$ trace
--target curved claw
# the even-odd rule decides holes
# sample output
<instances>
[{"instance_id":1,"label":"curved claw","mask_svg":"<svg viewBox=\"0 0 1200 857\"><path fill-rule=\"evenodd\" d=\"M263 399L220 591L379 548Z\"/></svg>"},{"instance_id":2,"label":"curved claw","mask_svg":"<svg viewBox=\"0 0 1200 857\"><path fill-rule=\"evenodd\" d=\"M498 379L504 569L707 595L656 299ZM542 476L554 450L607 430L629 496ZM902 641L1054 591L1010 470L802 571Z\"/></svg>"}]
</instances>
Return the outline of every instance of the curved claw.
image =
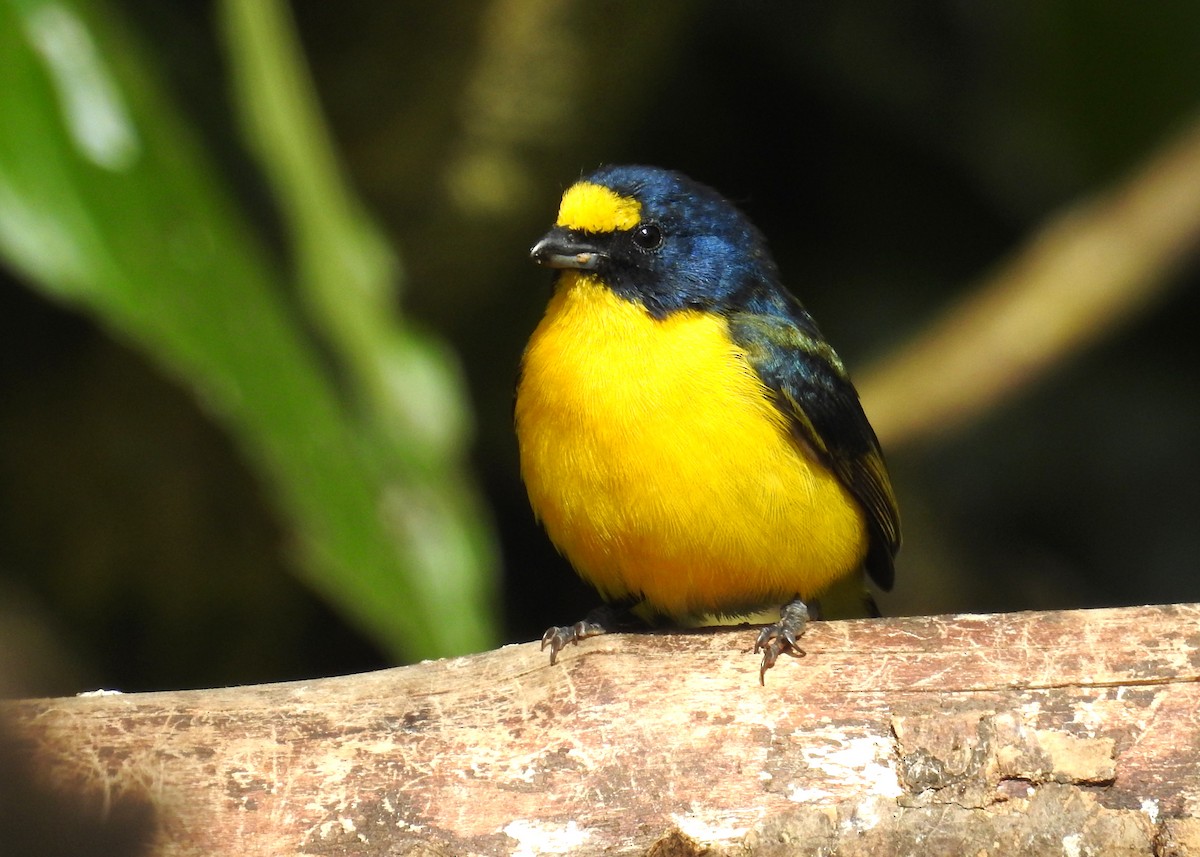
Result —
<instances>
[{"instance_id":1,"label":"curved claw","mask_svg":"<svg viewBox=\"0 0 1200 857\"><path fill-rule=\"evenodd\" d=\"M780 621L761 629L754 646L754 653L763 652L763 657L760 669L760 684L765 685L765 672L774 666L780 654L785 652L794 657L803 657L806 653L798 646L797 639L803 634L809 617L808 610L804 602L797 598L785 605L780 612Z\"/></svg>"},{"instance_id":2,"label":"curved claw","mask_svg":"<svg viewBox=\"0 0 1200 857\"><path fill-rule=\"evenodd\" d=\"M577 644L580 640L606 633L606 629L599 624L586 620L582 620L570 626L555 626L547 629L542 638L541 647L543 651L549 646L550 650L550 662L552 666L556 663L558 653L569 644Z\"/></svg>"},{"instance_id":3,"label":"curved claw","mask_svg":"<svg viewBox=\"0 0 1200 857\"><path fill-rule=\"evenodd\" d=\"M805 651L797 646L787 643L783 637L777 636L761 646L763 657L760 668L760 684L765 685L765 672L774 666L780 654L785 653L797 658L806 656ZM756 645L755 652L759 651L760 647Z\"/></svg>"}]
</instances>

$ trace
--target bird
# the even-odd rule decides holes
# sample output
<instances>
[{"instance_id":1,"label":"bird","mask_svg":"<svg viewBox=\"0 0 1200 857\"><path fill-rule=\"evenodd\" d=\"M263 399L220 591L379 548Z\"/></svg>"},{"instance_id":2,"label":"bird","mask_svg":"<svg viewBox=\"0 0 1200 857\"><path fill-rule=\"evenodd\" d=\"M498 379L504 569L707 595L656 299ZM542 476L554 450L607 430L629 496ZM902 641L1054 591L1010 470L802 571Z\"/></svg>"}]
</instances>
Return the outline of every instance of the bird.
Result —
<instances>
[{"instance_id":1,"label":"bird","mask_svg":"<svg viewBox=\"0 0 1200 857\"><path fill-rule=\"evenodd\" d=\"M529 250L533 262L555 271L551 298L522 355L513 411L521 474L534 515L577 573L598 591L606 605L573 625L549 627L541 641L553 664L564 646L612 630L630 613L685 625L706 617L734 618L779 606L779 620L761 629L752 650L761 653L760 683L781 654L804 655L798 641L819 598L848 580L867 598L863 570L882 590L890 590L901 540L899 511L883 453L842 362L801 302L785 288L763 235L739 209L713 189L678 172L651 166L605 165L587 174L563 192L556 222Z\"/></svg>"}]
</instances>

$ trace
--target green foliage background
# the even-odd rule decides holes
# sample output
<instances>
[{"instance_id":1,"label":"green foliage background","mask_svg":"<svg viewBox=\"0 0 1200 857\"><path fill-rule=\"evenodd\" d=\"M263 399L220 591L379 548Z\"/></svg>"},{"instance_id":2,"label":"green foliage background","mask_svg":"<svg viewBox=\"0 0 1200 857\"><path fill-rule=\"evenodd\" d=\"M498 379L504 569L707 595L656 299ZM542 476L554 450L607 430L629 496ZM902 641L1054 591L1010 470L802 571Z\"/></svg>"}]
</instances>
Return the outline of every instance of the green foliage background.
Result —
<instances>
[{"instance_id":1,"label":"green foliage background","mask_svg":"<svg viewBox=\"0 0 1200 857\"><path fill-rule=\"evenodd\" d=\"M594 601L547 546L524 505L508 420L519 351L546 298L546 275L529 267L524 251L551 217L561 187L601 161L644 161L683 169L739 200L772 240L783 271L852 367L885 354L1059 207L1117 178L1196 109L1200 6L1171 2L1146 10L1114 2L744 4L481 2L418 3L227 0L209 5L100 0L0 0L0 652L0 668L22 692L66 692L90 686L177 687L313 675L485 648L579 616ZM891 454L908 533L889 612L1066 606L1200 598L1196 582L1200 355L1189 319L1198 308L1193 265L1171 302L979 426Z\"/></svg>"},{"instance_id":2,"label":"green foliage background","mask_svg":"<svg viewBox=\"0 0 1200 857\"><path fill-rule=\"evenodd\" d=\"M5 61L0 162L0 245L16 272L49 296L83 310L184 385L232 438L262 481L294 540L290 564L346 616L396 658L428 657L483 649L497 641L496 615L488 609L495 567L489 528L463 466L467 416L461 382L450 351L403 319L396 300L398 270L393 253L340 177L306 74L286 5L272 2L232 0L219 8L236 107L288 240L286 261L271 262L263 237L238 209L227 179L216 170L133 38L94 4L23 1L0 6Z\"/></svg>"}]
</instances>

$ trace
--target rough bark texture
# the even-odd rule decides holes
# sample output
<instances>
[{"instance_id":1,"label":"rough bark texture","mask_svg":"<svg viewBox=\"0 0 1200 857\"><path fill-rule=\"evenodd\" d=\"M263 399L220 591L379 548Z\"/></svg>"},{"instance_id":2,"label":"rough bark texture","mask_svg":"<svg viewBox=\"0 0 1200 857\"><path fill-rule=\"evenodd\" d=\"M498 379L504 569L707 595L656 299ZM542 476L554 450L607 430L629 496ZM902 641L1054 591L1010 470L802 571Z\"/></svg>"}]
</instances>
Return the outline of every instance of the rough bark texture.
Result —
<instances>
[{"instance_id":1,"label":"rough bark texture","mask_svg":"<svg viewBox=\"0 0 1200 857\"><path fill-rule=\"evenodd\" d=\"M782 660L760 688L750 629L602 636L567 649L553 668L535 644L363 675L259 687L11 702L0 707L7 739L0 761L30 807L49 800L59 821L43 834L29 821L18 832L37 841L82 837L112 855L409 854L900 855L1200 855L1200 604L1126 609L813 623L803 640L807 657Z\"/></svg>"}]
</instances>

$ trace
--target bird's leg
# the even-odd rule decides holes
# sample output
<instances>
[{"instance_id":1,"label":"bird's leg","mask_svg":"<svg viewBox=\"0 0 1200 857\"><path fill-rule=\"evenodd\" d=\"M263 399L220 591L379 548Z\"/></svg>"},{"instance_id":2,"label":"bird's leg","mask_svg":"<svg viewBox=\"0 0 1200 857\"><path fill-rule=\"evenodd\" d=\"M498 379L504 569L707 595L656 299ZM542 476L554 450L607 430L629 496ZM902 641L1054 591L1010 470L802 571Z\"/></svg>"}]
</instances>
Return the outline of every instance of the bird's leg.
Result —
<instances>
[{"instance_id":1,"label":"bird's leg","mask_svg":"<svg viewBox=\"0 0 1200 857\"><path fill-rule=\"evenodd\" d=\"M809 611L807 605L797 596L781 608L779 621L762 629L755 643L754 652L763 651L763 657L760 669L760 683L765 685L765 674L775 663L779 655L785 652L796 657L802 657L806 653L797 645L797 638L803 634L809 619Z\"/></svg>"},{"instance_id":2,"label":"bird's leg","mask_svg":"<svg viewBox=\"0 0 1200 857\"><path fill-rule=\"evenodd\" d=\"M580 640L603 634L638 621L631 611L632 602L611 604L607 603L591 611L586 618L569 626L555 626L547 629L542 638L541 645L542 651L549 647L551 665L556 664L557 654L568 644L577 644Z\"/></svg>"}]
</instances>

